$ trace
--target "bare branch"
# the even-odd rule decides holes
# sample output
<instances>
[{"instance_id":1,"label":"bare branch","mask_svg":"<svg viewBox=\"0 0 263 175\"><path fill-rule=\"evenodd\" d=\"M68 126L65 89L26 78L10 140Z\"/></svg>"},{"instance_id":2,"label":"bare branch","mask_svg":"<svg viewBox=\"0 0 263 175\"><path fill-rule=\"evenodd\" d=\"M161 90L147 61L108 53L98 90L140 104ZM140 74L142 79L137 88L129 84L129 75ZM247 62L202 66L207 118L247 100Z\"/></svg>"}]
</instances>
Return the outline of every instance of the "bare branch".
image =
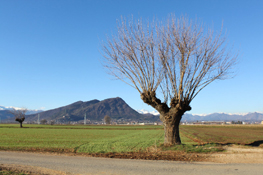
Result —
<instances>
[{"instance_id":1,"label":"bare branch","mask_svg":"<svg viewBox=\"0 0 263 175\"><path fill-rule=\"evenodd\" d=\"M13 109L9 111L9 112L15 116L15 121L19 122L20 123L20 127L22 127L22 124L25 119L25 117L27 110L28 109L24 108L17 110L14 108Z\"/></svg>"},{"instance_id":2,"label":"bare branch","mask_svg":"<svg viewBox=\"0 0 263 175\"><path fill-rule=\"evenodd\" d=\"M128 21L122 18L118 24L118 34L110 39L103 45L104 57L106 61L105 67L109 69L114 76L130 85L134 87L139 91L144 102L150 105L156 109L161 113L175 107L184 111L191 109L189 105L196 95L205 87L213 81L228 78L231 73L230 71L236 63L237 56L232 56L227 49L225 42L225 38L222 31L218 34L210 29L206 29L196 21L192 21L184 17L175 18L172 14L164 26L161 22L156 21L144 23L141 19L137 21L133 20ZM162 93L164 102L156 97L156 93L159 89Z\"/></svg>"}]
</instances>

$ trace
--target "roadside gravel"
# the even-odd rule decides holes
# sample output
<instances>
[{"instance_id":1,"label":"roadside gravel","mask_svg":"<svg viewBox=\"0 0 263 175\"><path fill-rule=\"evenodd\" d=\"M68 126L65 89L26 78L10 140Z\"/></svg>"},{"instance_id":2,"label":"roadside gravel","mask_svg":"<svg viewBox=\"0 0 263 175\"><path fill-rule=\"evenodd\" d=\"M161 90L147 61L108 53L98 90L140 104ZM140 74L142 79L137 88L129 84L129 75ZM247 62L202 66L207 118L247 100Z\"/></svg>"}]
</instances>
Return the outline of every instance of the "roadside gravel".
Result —
<instances>
[{"instance_id":1,"label":"roadside gravel","mask_svg":"<svg viewBox=\"0 0 263 175\"><path fill-rule=\"evenodd\" d=\"M28 171L25 173L38 174L56 174L60 175L69 174L107 174L141 175L139 174L148 175L158 175L164 174L168 175L172 174L181 175L185 174L206 175L220 175L225 174L244 175L250 174L257 175L261 175L263 171L263 165L258 163L257 164L229 163L230 164L222 163L196 162L165 161L161 160L141 160L119 159L100 158L80 156L59 155L51 154L30 153L14 152L0 151L0 166L3 167L16 168ZM232 153L226 152L225 154L230 154ZM236 153L232 154L236 156ZM242 152L237 154L243 154Z\"/></svg>"}]
</instances>

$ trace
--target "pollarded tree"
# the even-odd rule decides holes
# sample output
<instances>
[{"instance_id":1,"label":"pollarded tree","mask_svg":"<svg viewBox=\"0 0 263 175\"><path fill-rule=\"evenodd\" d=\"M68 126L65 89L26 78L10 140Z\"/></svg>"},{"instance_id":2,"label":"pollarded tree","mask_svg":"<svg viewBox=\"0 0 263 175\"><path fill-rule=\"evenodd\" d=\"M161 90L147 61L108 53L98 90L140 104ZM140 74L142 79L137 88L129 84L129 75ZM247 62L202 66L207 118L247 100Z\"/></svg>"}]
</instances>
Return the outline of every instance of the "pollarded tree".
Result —
<instances>
[{"instance_id":1,"label":"pollarded tree","mask_svg":"<svg viewBox=\"0 0 263 175\"><path fill-rule=\"evenodd\" d=\"M160 118L164 125L165 135L164 145L168 145L181 144L179 132L179 124L184 113L191 110L190 103L202 89L212 82L216 80L228 78L235 63L237 57L232 55L227 51L225 43L225 38L220 31L217 35L213 30L207 29L195 22L183 17L177 19L172 15L165 23L157 22L148 23L144 24L141 19L134 23L134 20L127 21L122 18L118 25L118 33L104 43L103 49L105 60L105 66L109 69L111 74L125 82L138 90L143 101L157 110L160 114ZM158 91L163 94L162 98L156 96Z\"/></svg>"},{"instance_id":2,"label":"pollarded tree","mask_svg":"<svg viewBox=\"0 0 263 175\"><path fill-rule=\"evenodd\" d=\"M23 121L24 123L25 117L27 110L28 109L24 108L17 110L13 108L13 109L9 111L9 112L15 116L15 121L19 122L20 124L20 128L24 127L22 125Z\"/></svg>"}]
</instances>

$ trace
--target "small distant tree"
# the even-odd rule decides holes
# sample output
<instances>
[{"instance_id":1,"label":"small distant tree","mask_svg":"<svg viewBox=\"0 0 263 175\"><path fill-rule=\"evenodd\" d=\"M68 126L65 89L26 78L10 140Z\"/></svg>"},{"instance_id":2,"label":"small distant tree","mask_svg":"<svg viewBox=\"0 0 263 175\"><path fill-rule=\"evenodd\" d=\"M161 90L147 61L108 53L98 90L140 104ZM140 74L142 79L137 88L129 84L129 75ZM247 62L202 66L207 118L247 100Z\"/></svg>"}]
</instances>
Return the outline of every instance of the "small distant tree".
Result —
<instances>
[{"instance_id":1,"label":"small distant tree","mask_svg":"<svg viewBox=\"0 0 263 175\"><path fill-rule=\"evenodd\" d=\"M25 117L27 110L26 108L23 108L19 110L16 110L14 107L11 111L10 109L10 113L14 115L15 117L15 121L16 121L20 123L20 128L24 127L22 125L23 121L24 123Z\"/></svg>"},{"instance_id":2,"label":"small distant tree","mask_svg":"<svg viewBox=\"0 0 263 175\"><path fill-rule=\"evenodd\" d=\"M244 122L240 121L235 122L237 121L235 121L230 122L233 124L242 124Z\"/></svg>"},{"instance_id":3,"label":"small distant tree","mask_svg":"<svg viewBox=\"0 0 263 175\"><path fill-rule=\"evenodd\" d=\"M104 122L107 124L110 124L111 123L111 119L107 114L104 118Z\"/></svg>"},{"instance_id":4,"label":"small distant tree","mask_svg":"<svg viewBox=\"0 0 263 175\"><path fill-rule=\"evenodd\" d=\"M55 123L54 119L53 121L52 119L50 122L50 125L54 125Z\"/></svg>"},{"instance_id":5,"label":"small distant tree","mask_svg":"<svg viewBox=\"0 0 263 175\"><path fill-rule=\"evenodd\" d=\"M39 122L42 124L47 124L47 120L45 119L43 119Z\"/></svg>"}]
</instances>

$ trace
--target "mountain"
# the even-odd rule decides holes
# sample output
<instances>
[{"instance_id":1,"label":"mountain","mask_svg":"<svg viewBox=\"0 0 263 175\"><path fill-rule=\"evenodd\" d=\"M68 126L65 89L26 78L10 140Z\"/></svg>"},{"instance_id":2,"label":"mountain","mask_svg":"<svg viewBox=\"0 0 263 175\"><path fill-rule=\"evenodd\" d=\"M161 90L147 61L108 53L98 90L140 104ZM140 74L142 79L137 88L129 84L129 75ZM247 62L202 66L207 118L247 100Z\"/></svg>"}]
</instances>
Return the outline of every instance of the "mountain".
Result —
<instances>
[{"instance_id":1,"label":"mountain","mask_svg":"<svg viewBox=\"0 0 263 175\"><path fill-rule=\"evenodd\" d=\"M116 120L121 119L128 120L128 119L140 121L145 120L156 121L160 118L151 114L145 115L139 113L133 109L121 98L117 97L118 98L112 98L106 99L102 101L97 100L93 100L85 102L81 101L76 102L69 105L50 110L44 111L37 114L27 115L26 118L27 121L37 121L39 114L41 119L52 120L58 120L62 122L67 121L76 121L83 120L83 119L86 112L86 118L92 121L100 121L104 119L105 115L107 115Z\"/></svg>"},{"instance_id":2,"label":"mountain","mask_svg":"<svg viewBox=\"0 0 263 175\"><path fill-rule=\"evenodd\" d=\"M10 110L0 110L0 116L1 120L2 120L8 119L13 117L15 116L8 111Z\"/></svg>"},{"instance_id":3,"label":"mountain","mask_svg":"<svg viewBox=\"0 0 263 175\"><path fill-rule=\"evenodd\" d=\"M42 110L29 110L25 113L27 114L25 115L36 114L44 111Z\"/></svg>"},{"instance_id":4,"label":"mountain","mask_svg":"<svg viewBox=\"0 0 263 175\"><path fill-rule=\"evenodd\" d=\"M155 111L150 112L146 110L142 109L140 110L135 110L139 113L142 114L146 114L159 115L159 112Z\"/></svg>"},{"instance_id":5,"label":"mountain","mask_svg":"<svg viewBox=\"0 0 263 175\"><path fill-rule=\"evenodd\" d=\"M0 106L0 114L1 120L3 120L14 117L13 114L12 115L9 111L14 109L18 110L23 108L13 107L12 106L8 107ZM35 114L43 111L41 110L29 110L25 113L28 115L31 114Z\"/></svg>"},{"instance_id":6,"label":"mountain","mask_svg":"<svg viewBox=\"0 0 263 175\"><path fill-rule=\"evenodd\" d=\"M239 114L235 114L219 113L215 113L204 115L205 114L196 115L185 113L182 118L183 123L185 121L191 122L192 121L249 121L253 122L258 121L263 121L263 114L261 113L253 112L255 113ZM146 110L142 109L143 110L137 110L139 113L147 115L148 114L152 114L156 116L159 116L159 113L156 111L150 112Z\"/></svg>"},{"instance_id":7,"label":"mountain","mask_svg":"<svg viewBox=\"0 0 263 175\"><path fill-rule=\"evenodd\" d=\"M253 112L255 113L249 113L243 117L247 120L252 120L263 121L263 114L261 113Z\"/></svg>"},{"instance_id":8,"label":"mountain","mask_svg":"<svg viewBox=\"0 0 263 175\"><path fill-rule=\"evenodd\" d=\"M98 100L93 100L84 102L82 101L78 101L69 105L50 110L38 112L39 113L32 114L26 116L26 122L34 121L38 121L38 114L40 115L40 120L44 119L49 120L56 120L61 122L74 121L80 121L84 119L84 115L86 112L86 119L93 121L102 121L105 115L109 116L114 120L129 120L142 122L147 121L155 122L156 121L160 121L158 113L154 111L153 112L149 112L145 110L139 110L135 111L122 99L118 97L116 98L111 98L100 101ZM249 121L254 122L263 120L263 114L255 112L256 113L238 114L214 113L206 115L195 115L187 113L182 117L182 122L189 121L187 122L196 121ZM0 116L3 122L4 119L6 122L15 120L12 115L8 111L3 109L10 109L10 107L5 107L0 106ZM30 110L33 112L37 112L38 111Z\"/></svg>"},{"instance_id":9,"label":"mountain","mask_svg":"<svg viewBox=\"0 0 263 175\"><path fill-rule=\"evenodd\" d=\"M8 107L0 106L0 111L3 110L10 110L14 108L16 109L20 109L21 108L14 107L10 106L12 107Z\"/></svg>"},{"instance_id":10,"label":"mountain","mask_svg":"<svg viewBox=\"0 0 263 175\"><path fill-rule=\"evenodd\" d=\"M206 115L194 115L186 113L182 118L182 121L218 121L251 121L253 122L258 121L262 121L263 119L263 114L261 113L253 112L255 113L241 114L234 114L218 113L214 113Z\"/></svg>"}]
</instances>

